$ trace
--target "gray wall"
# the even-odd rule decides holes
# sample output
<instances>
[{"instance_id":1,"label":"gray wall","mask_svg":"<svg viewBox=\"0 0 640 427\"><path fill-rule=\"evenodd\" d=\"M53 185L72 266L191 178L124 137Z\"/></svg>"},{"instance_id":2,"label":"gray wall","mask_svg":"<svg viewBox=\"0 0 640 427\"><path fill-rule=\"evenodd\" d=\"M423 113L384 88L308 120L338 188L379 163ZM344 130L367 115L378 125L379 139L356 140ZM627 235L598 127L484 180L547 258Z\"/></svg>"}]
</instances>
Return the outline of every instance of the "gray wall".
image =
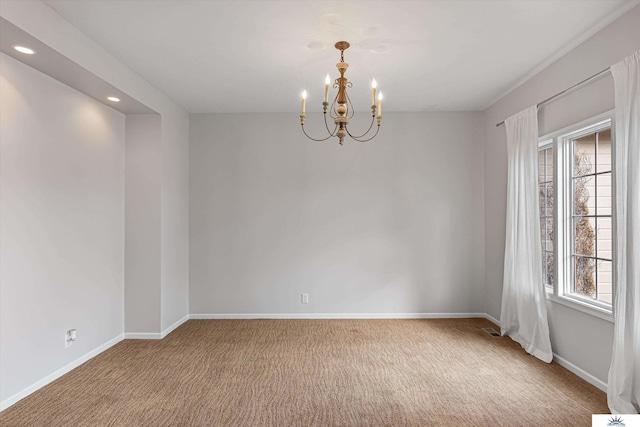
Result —
<instances>
[{"instance_id":1,"label":"gray wall","mask_svg":"<svg viewBox=\"0 0 640 427\"><path fill-rule=\"evenodd\" d=\"M506 184L507 168L506 137L504 127L496 128L495 124L531 105L557 93L617 62L640 48L640 7L636 7L538 74L485 111L485 136L484 168L485 190L486 313L498 318L500 314L503 272L506 205ZM611 356L613 324L553 302L548 302L551 335L554 352L606 383ZM608 75L541 109L539 113L540 136L614 108L613 79Z\"/></svg>"},{"instance_id":2,"label":"gray wall","mask_svg":"<svg viewBox=\"0 0 640 427\"><path fill-rule=\"evenodd\" d=\"M188 138L188 118L174 117L169 126L165 125L169 118L156 115L127 115L126 120L126 240L125 262L126 282L125 292L126 332L142 337L168 332L168 328L188 316Z\"/></svg>"},{"instance_id":3,"label":"gray wall","mask_svg":"<svg viewBox=\"0 0 640 427\"><path fill-rule=\"evenodd\" d=\"M161 147L161 117L157 115L127 115L125 128L126 142L125 263L125 331L129 333L158 333L161 329L161 294L160 290L161 276L161 172L162 166Z\"/></svg>"},{"instance_id":4,"label":"gray wall","mask_svg":"<svg viewBox=\"0 0 640 427\"><path fill-rule=\"evenodd\" d=\"M116 59L41 1L12 1L2 3L0 10L2 17L68 58L89 72L105 81L161 115L162 142L158 147L162 165L160 169L155 171L161 186L160 204L153 205L160 211L153 214L160 216L161 224L154 239L159 239L161 247L161 263L156 264L161 271L154 273L160 277L153 292L160 295L159 313L154 313L152 322L158 326L154 332L158 337L177 321L188 315L188 122L188 115L184 109Z\"/></svg>"},{"instance_id":5,"label":"gray wall","mask_svg":"<svg viewBox=\"0 0 640 427\"><path fill-rule=\"evenodd\" d=\"M161 221L161 243L162 247L161 260L161 331L166 332L168 328L185 318L189 313L189 153L189 119L187 114L163 114L162 119L162 164Z\"/></svg>"},{"instance_id":6,"label":"gray wall","mask_svg":"<svg viewBox=\"0 0 640 427\"><path fill-rule=\"evenodd\" d=\"M125 119L123 115L5 55L0 53L0 191L2 195L0 199L0 402L4 400L100 346L122 334L124 317L124 235ZM70 328L78 328L78 341L67 350L64 346L64 334Z\"/></svg>"},{"instance_id":7,"label":"gray wall","mask_svg":"<svg viewBox=\"0 0 640 427\"><path fill-rule=\"evenodd\" d=\"M385 115L379 137L363 145L349 140L341 148L335 139L322 143L312 142L302 135L295 114L190 115L190 312L194 314L249 313L470 313L483 311L484 250L483 233L483 177L481 113L394 113ZM321 135L320 115L311 114L307 119L312 134ZM309 293L310 304L300 304L300 293Z\"/></svg>"}]
</instances>

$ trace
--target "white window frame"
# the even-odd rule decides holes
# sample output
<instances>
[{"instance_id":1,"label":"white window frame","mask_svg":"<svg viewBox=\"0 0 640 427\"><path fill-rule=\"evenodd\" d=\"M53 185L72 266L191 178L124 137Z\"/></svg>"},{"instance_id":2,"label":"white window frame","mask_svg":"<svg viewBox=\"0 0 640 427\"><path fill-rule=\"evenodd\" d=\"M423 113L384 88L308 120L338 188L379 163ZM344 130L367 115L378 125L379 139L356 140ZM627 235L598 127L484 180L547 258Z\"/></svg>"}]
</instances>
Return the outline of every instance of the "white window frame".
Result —
<instances>
[{"instance_id":1,"label":"white window frame","mask_svg":"<svg viewBox=\"0 0 640 427\"><path fill-rule=\"evenodd\" d=\"M543 136L539 138L539 150L546 148L553 147L554 180L553 193L554 200L553 225L554 247L554 280L553 287L545 286L547 298L557 303L606 320L614 322L613 305L571 293L572 281L572 271L573 227L572 210L574 202L572 184L573 154L571 141L611 127L612 142L615 140L614 117L614 109L607 112ZM614 181L614 162L615 144L612 144L612 181ZM613 294L615 300L616 286L615 268L613 274ZM612 204L612 217L615 216L615 201ZM614 244L612 257L616 257ZM615 236L615 220L612 231ZM615 199L615 184L612 193Z\"/></svg>"}]
</instances>

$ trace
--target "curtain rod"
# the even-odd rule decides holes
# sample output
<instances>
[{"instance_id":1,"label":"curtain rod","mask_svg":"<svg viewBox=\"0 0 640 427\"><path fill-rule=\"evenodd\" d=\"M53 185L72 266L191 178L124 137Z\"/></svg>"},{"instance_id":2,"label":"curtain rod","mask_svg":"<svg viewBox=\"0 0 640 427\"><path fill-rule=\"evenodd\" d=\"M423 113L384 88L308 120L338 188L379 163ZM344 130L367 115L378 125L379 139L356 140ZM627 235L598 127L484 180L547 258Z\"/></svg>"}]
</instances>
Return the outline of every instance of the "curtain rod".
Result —
<instances>
[{"instance_id":1,"label":"curtain rod","mask_svg":"<svg viewBox=\"0 0 640 427\"><path fill-rule=\"evenodd\" d=\"M609 67L595 74L572 86L538 103L536 107L540 107L567 93L571 91L600 77L610 71L610 67ZM496 128L501 126L504 125L505 121L496 124Z\"/></svg>"}]
</instances>

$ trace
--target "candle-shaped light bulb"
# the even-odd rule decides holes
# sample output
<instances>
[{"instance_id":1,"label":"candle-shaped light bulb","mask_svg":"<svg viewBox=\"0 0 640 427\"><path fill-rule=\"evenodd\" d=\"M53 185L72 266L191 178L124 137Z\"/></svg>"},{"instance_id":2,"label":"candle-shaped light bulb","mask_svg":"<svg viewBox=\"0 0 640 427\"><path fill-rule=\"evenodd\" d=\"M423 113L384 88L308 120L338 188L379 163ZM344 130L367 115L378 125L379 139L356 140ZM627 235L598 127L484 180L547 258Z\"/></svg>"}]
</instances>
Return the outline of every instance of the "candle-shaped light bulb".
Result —
<instances>
[{"instance_id":1,"label":"candle-shaped light bulb","mask_svg":"<svg viewBox=\"0 0 640 427\"><path fill-rule=\"evenodd\" d=\"M375 77L372 81L372 106L376 105L375 104L376 94L377 83L375 79Z\"/></svg>"},{"instance_id":2,"label":"candle-shaped light bulb","mask_svg":"<svg viewBox=\"0 0 640 427\"><path fill-rule=\"evenodd\" d=\"M380 118L381 118L382 114L382 102L383 96L381 91L378 96L378 100L377 117Z\"/></svg>"},{"instance_id":3,"label":"candle-shaped light bulb","mask_svg":"<svg viewBox=\"0 0 640 427\"><path fill-rule=\"evenodd\" d=\"M327 74L325 80L325 87L324 102L328 102L328 97L329 87L331 80L329 74Z\"/></svg>"},{"instance_id":4,"label":"candle-shaped light bulb","mask_svg":"<svg viewBox=\"0 0 640 427\"><path fill-rule=\"evenodd\" d=\"M302 93L302 114L305 114L306 106L307 92L305 89Z\"/></svg>"}]
</instances>

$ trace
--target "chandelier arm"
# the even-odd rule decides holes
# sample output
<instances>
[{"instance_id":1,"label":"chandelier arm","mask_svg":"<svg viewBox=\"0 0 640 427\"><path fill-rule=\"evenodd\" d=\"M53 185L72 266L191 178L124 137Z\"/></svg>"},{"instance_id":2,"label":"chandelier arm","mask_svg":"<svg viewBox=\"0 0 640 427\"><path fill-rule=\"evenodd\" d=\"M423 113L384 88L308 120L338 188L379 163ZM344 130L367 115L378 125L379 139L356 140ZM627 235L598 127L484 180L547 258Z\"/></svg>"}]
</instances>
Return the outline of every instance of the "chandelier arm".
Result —
<instances>
[{"instance_id":1,"label":"chandelier arm","mask_svg":"<svg viewBox=\"0 0 640 427\"><path fill-rule=\"evenodd\" d=\"M350 136L354 139L358 138L362 138L364 137L370 132L375 121L375 117L373 114L372 117L371 123L369 127L366 132L360 135L354 137L354 136L349 133Z\"/></svg>"},{"instance_id":2,"label":"chandelier arm","mask_svg":"<svg viewBox=\"0 0 640 427\"><path fill-rule=\"evenodd\" d=\"M336 94L329 110L330 117L333 119L334 119L339 116L338 115L336 109L335 110L338 96L337 92ZM336 81L333 86L334 89L339 87L337 80Z\"/></svg>"},{"instance_id":3,"label":"chandelier arm","mask_svg":"<svg viewBox=\"0 0 640 427\"><path fill-rule=\"evenodd\" d=\"M330 110L330 116L334 119L339 116L336 110L336 104L337 94L336 97L335 96L334 101Z\"/></svg>"},{"instance_id":4,"label":"chandelier arm","mask_svg":"<svg viewBox=\"0 0 640 427\"><path fill-rule=\"evenodd\" d=\"M330 133L330 135L323 139L316 139L312 137L307 134L304 128L304 126L302 123L301 127L304 134L306 136L310 139L317 142L323 142L336 135L334 133ZM334 132L336 131L337 127L337 125L335 130L334 128Z\"/></svg>"},{"instance_id":5,"label":"chandelier arm","mask_svg":"<svg viewBox=\"0 0 640 427\"><path fill-rule=\"evenodd\" d=\"M345 91L349 107L350 107L351 113L348 118L351 119L355 116L355 108L354 108L349 96L347 92ZM352 87L352 86L351 82L348 82L348 87Z\"/></svg>"},{"instance_id":6,"label":"chandelier arm","mask_svg":"<svg viewBox=\"0 0 640 427\"><path fill-rule=\"evenodd\" d=\"M325 126L328 132L330 137L333 136L335 136L335 131L336 133L338 127L337 123L336 125L333 132L329 130L326 114L327 113L323 114L324 118Z\"/></svg>"},{"instance_id":7,"label":"chandelier arm","mask_svg":"<svg viewBox=\"0 0 640 427\"><path fill-rule=\"evenodd\" d=\"M377 135L379 131L380 127L380 125L378 125L376 131L374 135L367 139L362 140L352 136L347 129L347 132L352 139L358 142L367 142L375 138Z\"/></svg>"}]
</instances>

